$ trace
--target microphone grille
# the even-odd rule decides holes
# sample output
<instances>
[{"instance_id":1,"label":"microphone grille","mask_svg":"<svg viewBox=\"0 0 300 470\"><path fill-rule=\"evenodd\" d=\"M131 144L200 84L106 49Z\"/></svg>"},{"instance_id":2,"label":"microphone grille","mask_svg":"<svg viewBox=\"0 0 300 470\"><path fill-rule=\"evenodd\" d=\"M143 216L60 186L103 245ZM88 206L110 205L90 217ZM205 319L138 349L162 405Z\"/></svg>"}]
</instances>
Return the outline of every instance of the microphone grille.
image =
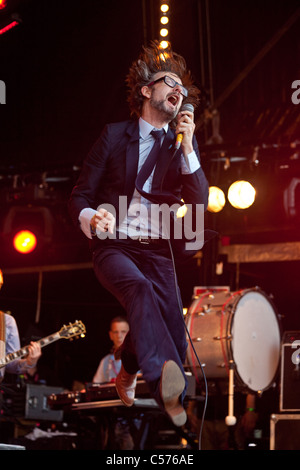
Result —
<instances>
[{"instance_id":1,"label":"microphone grille","mask_svg":"<svg viewBox=\"0 0 300 470\"><path fill-rule=\"evenodd\" d=\"M194 107L193 105L189 103L186 103L182 106L181 111L189 111L193 113L194 113Z\"/></svg>"}]
</instances>

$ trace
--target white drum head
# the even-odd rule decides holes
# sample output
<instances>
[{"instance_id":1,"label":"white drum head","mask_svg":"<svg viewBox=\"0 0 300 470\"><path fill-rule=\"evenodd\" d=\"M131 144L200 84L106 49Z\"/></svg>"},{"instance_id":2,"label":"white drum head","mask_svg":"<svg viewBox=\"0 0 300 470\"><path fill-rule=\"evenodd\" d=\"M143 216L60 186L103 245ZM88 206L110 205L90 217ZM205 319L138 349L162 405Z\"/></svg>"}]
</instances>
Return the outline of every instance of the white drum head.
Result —
<instances>
[{"instance_id":1,"label":"white drum head","mask_svg":"<svg viewBox=\"0 0 300 470\"><path fill-rule=\"evenodd\" d=\"M263 294L255 290L251 290L244 293L238 301L233 316L231 332L232 338L231 345L233 360L235 364L237 374L248 388L254 391L262 391L268 388L272 384L278 368L280 357L280 352L281 336L277 316L271 304Z\"/></svg>"}]
</instances>

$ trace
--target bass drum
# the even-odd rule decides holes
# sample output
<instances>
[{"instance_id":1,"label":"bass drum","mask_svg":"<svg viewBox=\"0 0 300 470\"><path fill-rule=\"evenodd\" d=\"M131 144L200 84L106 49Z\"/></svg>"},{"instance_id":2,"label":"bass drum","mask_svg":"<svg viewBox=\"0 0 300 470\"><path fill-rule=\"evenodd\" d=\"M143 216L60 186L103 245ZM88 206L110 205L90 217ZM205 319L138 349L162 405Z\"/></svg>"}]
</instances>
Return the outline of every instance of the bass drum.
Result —
<instances>
[{"instance_id":1,"label":"bass drum","mask_svg":"<svg viewBox=\"0 0 300 470\"><path fill-rule=\"evenodd\" d=\"M188 310L186 317L186 323L190 338L188 342L187 360L188 366L199 380L203 378L202 371L198 361L199 359L207 379L228 378L229 366L234 365L236 384L255 392L267 390L273 383L279 366L280 356L281 334L278 316L273 306L265 293L256 288L231 292L217 289L203 291L192 303Z\"/></svg>"}]
</instances>

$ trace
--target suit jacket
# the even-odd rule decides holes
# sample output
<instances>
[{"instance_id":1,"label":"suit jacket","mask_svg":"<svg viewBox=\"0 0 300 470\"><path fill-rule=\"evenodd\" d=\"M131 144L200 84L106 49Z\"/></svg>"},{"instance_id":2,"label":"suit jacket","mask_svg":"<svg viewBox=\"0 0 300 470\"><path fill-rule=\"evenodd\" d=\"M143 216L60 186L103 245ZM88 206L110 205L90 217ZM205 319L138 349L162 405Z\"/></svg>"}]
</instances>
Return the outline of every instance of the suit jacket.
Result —
<instances>
[{"instance_id":1,"label":"suit jacket","mask_svg":"<svg viewBox=\"0 0 300 470\"><path fill-rule=\"evenodd\" d=\"M102 132L100 137L95 143L84 162L80 176L71 194L69 205L70 214L75 224L78 225L78 218L82 209L89 207L96 209L101 204L109 204L116 208L117 223L121 223L122 214L118 214L119 196L127 196L127 207L129 206L135 187L135 181L138 169L139 151L139 121L125 121L118 123L108 124ZM169 128L163 143L160 157L155 168L152 185L152 192L160 193L163 189L163 193L183 200L188 205L203 204L207 208L208 196L208 183L201 167L193 174L182 175L181 170L180 151L174 157L175 132ZM200 157L197 143L194 137L194 149L200 162Z\"/></svg>"}]
</instances>

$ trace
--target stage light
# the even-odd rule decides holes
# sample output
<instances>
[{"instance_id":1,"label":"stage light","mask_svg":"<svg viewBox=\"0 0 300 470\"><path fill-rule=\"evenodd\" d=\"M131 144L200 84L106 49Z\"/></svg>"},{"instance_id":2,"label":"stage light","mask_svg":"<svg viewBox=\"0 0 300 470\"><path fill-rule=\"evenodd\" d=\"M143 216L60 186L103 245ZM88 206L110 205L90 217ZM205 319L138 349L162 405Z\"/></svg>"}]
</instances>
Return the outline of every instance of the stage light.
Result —
<instances>
[{"instance_id":1,"label":"stage light","mask_svg":"<svg viewBox=\"0 0 300 470\"><path fill-rule=\"evenodd\" d=\"M255 188L247 181L240 180L235 182L229 187L228 192L228 200L232 206L238 209L245 209L250 207L254 203L256 194Z\"/></svg>"},{"instance_id":2,"label":"stage light","mask_svg":"<svg viewBox=\"0 0 300 470\"><path fill-rule=\"evenodd\" d=\"M168 41L167 41L164 40L160 42L160 47L161 49L165 49L169 48L170 44Z\"/></svg>"},{"instance_id":3,"label":"stage light","mask_svg":"<svg viewBox=\"0 0 300 470\"><path fill-rule=\"evenodd\" d=\"M165 25L168 24L169 20L170 19L166 16L162 16L160 19L161 24Z\"/></svg>"},{"instance_id":4,"label":"stage light","mask_svg":"<svg viewBox=\"0 0 300 470\"><path fill-rule=\"evenodd\" d=\"M7 1L5 0L0 0L0 10L4 9L4 7L5 9L7 5Z\"/></svg>"},{"instance_id":5,"label":"stage light","mask_svg":"<svg viewBox=\"0 0 300 470\"><path fill-rule=\"evenodd\" d=\"M164 13L166 13L169 9L169 5L168 5L164 3L163 3L160 8L160 10Z\"/></svg>"},{"instance_id":6,"label":"stage light","mask_svg":"<svg viewBox=\"0 0 300 470\"><path fill-rule=\"evenodd\" d=\"M181 206L177 209L176 216L178 218L182 218L186 215L187 211L187 207L185 204ZM183 199L182 202L184 202Z\"/></svg>"},{"instance_id":7,"label":"stage light","mask_svg":"<svg viewBox=\"0 0 300 470\"><path fill-rule=\"evenodd\" d=\"M169 34L169 28L166 27L169 23L169 12L170 8L168 2L166 1L162 1L160 7L160 20L159 18L161 28L159 31L160 41L160 45L161 49L166 49L170 47Z\"/></svg>"},{"instance_id":8,"label":"stage light","mask_svg":"<svg viewBox=\"0 0 300 470\"><path fill-rule=\"evenodd\" d=\"M169 32L167 28L162 28L160 31L160 35L165 38L167 35L168 37Z\"/></svg>"},{"instance_id":9,"label":"stage light","mask_svg":"<svg viewBox=\"0 0 300 470\"><path fill-rule=\"evenodd\" d=\"M211 186L209 189L208 210L215 213L219 212L224 208L226 201L224 192L219 188L215 186Z\"/></svg>"},{"instance_id":10,"label":"stage light","mask_svg":"<svg viewBox=\"0 0 300 470\"><path fill-rule=\"evenodd\" d=\"M20 253L26 254L30 253L36 248L37 242L36 235L35 237L34 233L28 230L20 230L14 237L13 241L13 245L16 251Z\"/></svg>"}]
</instances>

